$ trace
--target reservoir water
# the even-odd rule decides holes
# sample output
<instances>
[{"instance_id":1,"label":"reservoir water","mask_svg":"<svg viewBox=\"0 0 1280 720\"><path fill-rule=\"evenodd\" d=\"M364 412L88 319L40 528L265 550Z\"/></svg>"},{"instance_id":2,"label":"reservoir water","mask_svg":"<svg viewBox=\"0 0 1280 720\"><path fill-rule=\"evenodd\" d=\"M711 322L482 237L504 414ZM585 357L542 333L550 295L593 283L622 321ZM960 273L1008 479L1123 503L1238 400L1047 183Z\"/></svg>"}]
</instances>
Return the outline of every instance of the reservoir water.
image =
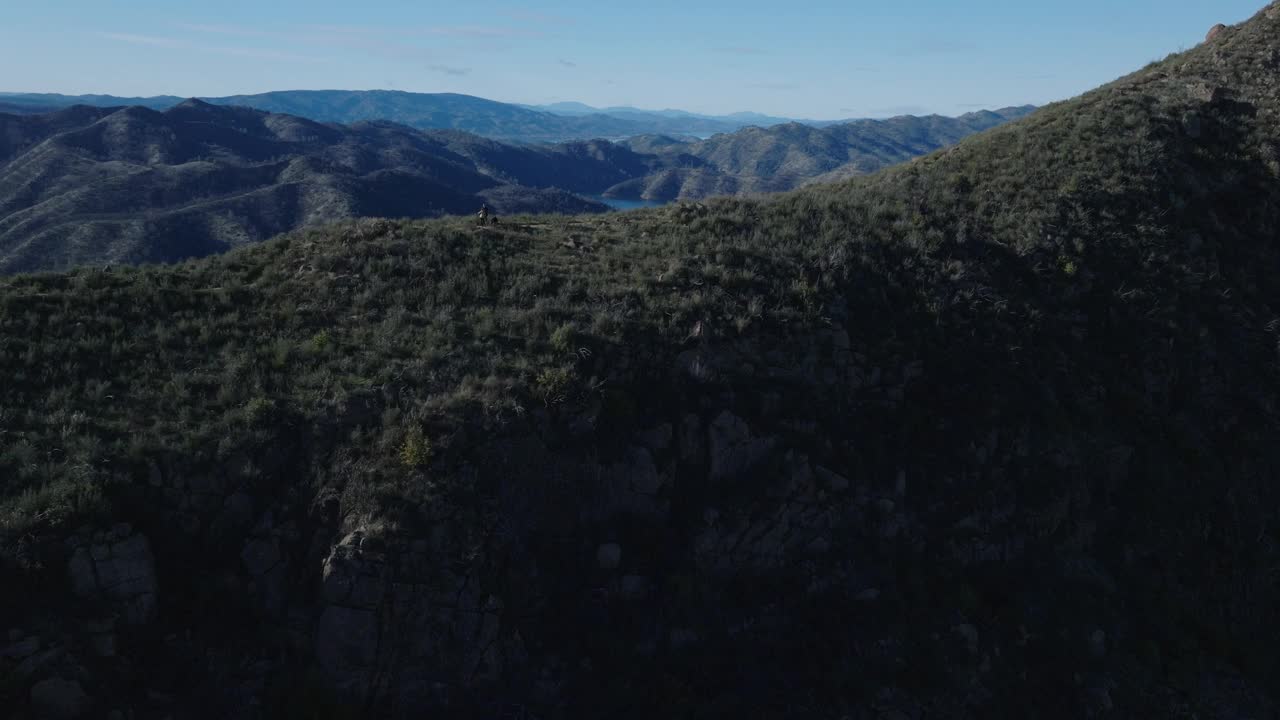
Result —
<instances>
[{"instance_id":1,"label":"reservoir water","mask_svg":"<svg viewBox=\"0 0 1280 720\"><path fill-rule=\"evenodd\" d=\"M614 198L610 198L599 195L588 195L587 198L607 205L616 210L631 210L643 208L659 207L668 204L666 201L634 200L627 200Z\"/></svg>"}]
</instances>

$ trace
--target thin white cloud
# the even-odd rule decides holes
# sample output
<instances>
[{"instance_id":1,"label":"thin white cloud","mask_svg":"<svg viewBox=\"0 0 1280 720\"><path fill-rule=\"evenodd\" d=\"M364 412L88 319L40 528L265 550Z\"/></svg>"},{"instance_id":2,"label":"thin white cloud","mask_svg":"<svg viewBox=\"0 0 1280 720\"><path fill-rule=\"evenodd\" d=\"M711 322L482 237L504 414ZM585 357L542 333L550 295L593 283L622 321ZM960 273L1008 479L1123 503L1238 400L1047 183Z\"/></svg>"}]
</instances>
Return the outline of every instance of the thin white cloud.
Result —
<instances>
[{"instance_id":1,"label":"thin white cloud","mask_svg":"<svg viewBox=\"0 0 1280 720\"><path fill-rule=\"evenodd\" d=\"M930 109L919 105L900 105L871 110L871 114L877 116L902 116L906 115L921 116L930 114Z\"/></svg>"},{"instance_id":2,"label":"thin white cloud","mask_svg":"<svg viewBox=\"0 0 1280 720\"><path fill-rule=\"evenodd\" d=\"M565 16L523 9L513 9L500 12L499 14L510 19L525 22L547 25L572 25L576 24L576 20Z\"/></svg>"},{"instance_id":3,"label":"thin white cloud","mask_svg":"<svg viewBox=\"0 0 1280 720\"><path fill-rule=\"evenodd\" d=\"M260 28L229 24L215 24L180 22L173 25L178 28L194 32L245 37L274 37L279 33Z\"/></svg>"},{"instance_id":4,"label":"thin white cloud","mask_svg":"<svg viewBox=\"0 0 1280 720\"><path fill-rule=\"evenodd\" d=\"M535 37L544 34L538 31L501 26L477 25L397 27L326 24L312 24L297 27L289 34L316 34L349 35L375 37L404 37L427 36L481 38Z\"/></svg>"},{"instance_id":5,"label":"thin white cloud","mask_svg":"<svg viewBox=\"0 0 1280 720\"><path fill-rule=\"evenodd\" d=\"M115 32L93 32L98 36L104 38L132 44L179 49L193 49L193 45L188 42L170 38Z\"/></svg>"},{"instance_id":6,"label":"thin white cloud","mask_svg":"<svg viewBox=\"0 0 1280 720\"><path fill-rule=\"evenodd\" d=\"M323 62L321 58L268 49L228 46L217 46L194 43L176 38L126 33L97 31L92 34L107 39L137 45L189 51L213 53L234 56L277 61L306 62Z\"/></svg>"},{"instance_id":7,"label":"thin white cloud","mask_svg":"<svg viewBox=\"0 0 1280 720\"><path fill-rule=\"evenodd\" d=\"M731 46L729 47L719 47L711 49L715 52L727 54L749 56L769 55L768 51L762 48L746 46Z\"/></svg>"},{"instance_id":8,"label":"thin white cloud","mask_svg":"<svg viewBox=\"0 0 1280 720\"><path fill-rule=\"evenodd\" d=\"M464 76L469 74L473 71L471 68L455 67L444 65L432 65L427 68L434 72L452 76Z\"/></svg>"},{"instance_id":9,"label":"thin white cloud","mask_svg":"<svg viewBox=\"0 0 1280 720\"><path fill-rule=\"evenodd\" d=\"M978 44L965 38L947 37L926 37L912 40L898 47L895 52L899 55L906 56L915 56L968 54L977 53L980 49Z\"/></svg>"},{"instance_id":10,"label":"thin white cloud","mask_svg":"<svg viewBox=\"0 0 1280 720\"><path fill-rule=\"evenodd\" d=\"M452 26L450 27L438 27L426 28L421 31L432 35L461 37L496 38L526 37L541 36L542 32L493 26Z\"/></svg>"},{"instance_id":11,"label":"thin white cloud","mask_svg":"<svg viewBox=\"0 0 1280 720\"><path fill-rule=\"evenodd\" d=\"M378 28L343 25L305 25L288 28L268 29L238 25L182 22L174 26L192 32L225 35L249 38L272 38L282 43L305 46L328 52L336 48L359 51L400 61L417 63L436 59L434 52L424 47L397 41L391 38L404 33Z\"/></svg>"}]
</instances>

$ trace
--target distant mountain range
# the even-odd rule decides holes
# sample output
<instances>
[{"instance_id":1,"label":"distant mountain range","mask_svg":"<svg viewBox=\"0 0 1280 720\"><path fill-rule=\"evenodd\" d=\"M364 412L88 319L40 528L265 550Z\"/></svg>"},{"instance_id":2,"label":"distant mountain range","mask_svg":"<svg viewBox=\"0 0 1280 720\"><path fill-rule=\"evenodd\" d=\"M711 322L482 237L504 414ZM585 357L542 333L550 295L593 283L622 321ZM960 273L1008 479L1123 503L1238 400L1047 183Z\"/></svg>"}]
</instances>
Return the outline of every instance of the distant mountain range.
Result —
<instances>
[{"instance_id":1,"label":"distant mountain range","mask_svg":"<svg viewBox=\"0 0 1280 720\"><path fill-rule=\"evenodd\" d=\"M705 123L709 126L730 128L734 130L752 125L765 126L795 122L820 126L839 123L845 121L819 121L773 116L751 112L741 112L724 115L707 115L676 109L648 110L627 106L616 106L599 108L577 102L560 102L546 105L531 105L521 106L534 110L567 116L607 115L644 121L649 121L654 118L694 124L698 122Z\"/></svg>"},{"instance_id":2,"label":"distant mountain range","mask_svg":"<svg viewBox=\"0 0 1280 720\"><path fill-rule=\"evenodd\" d=\"M746 112L722 116L703 115L679 110L648 111L630 107L595 108L581 103L567 102L541 106L523 106L458 94L430 94L393 91L298 90L236 96L199 98L211 104L243 106L274 113L285 113L317 121L349 124L369 120L388 120L419 129L454 129L502 140L524 142L556 142L597 138L620 139L639 135L658 134L696 138L733 132L749 126L766 126L795 122L822 128L847 121L798 120ZM163 111L185 100L177 96L121 97L105 95L79 95L0 93L0 112L26 114L79 105L102 107L140 106Z\"/></svg>"},{"instance_id":3,"label":"distant mountain range","mask_svg":"<svg viewBox=\"0 0 1280 720\"><path fill-rule=\"evenodd\" d=\"M743 130L697 142L664 135L643 135L618 143L602 139L554 144L512 144L457 130L420 130L379 118L343 125L243 107L215 105L192 99L158 110L142 106L103 108L79 105L44 114L0 114L0 273L50 269L86 264L170 261L211 254L303 226L362 216L421 217L471 213L486 201L498 214L606 211L606 206L580 196L663 201L788 190L811 182L870 172L926 153L1031 111L1025 107L955 117L906 117L817 128L795 123Z\"/></svg>"},{"instance_id":4,"label":"distant mountain range","mask_svg":"<svg viewBox=\"0 0 1280 720\"><path fill-rule=\"evenodd\" d=\"M162 112L139 106L112 109L77 106L41 115L0 115L0 272L50 269L84 264L159 262L212 254L299 227L359 216L424 217L473 212L486 201L499 213L548 212L603 212L607 207L558 190L517 186L488 172L467 154L485 160L487 140L459 133L429 134L383 121L340 126L244 108L218 107L191 99ZM501 146L506 162L537 167L548 177L555 177L558 157L568 157L570 146L554 151ZM537 173L509 173L536 178Z\"/></svg>"},{"instance_id":5,"label":"distant mountain range","mask_svg":"<svg viewBox=\"0 0 1280 720\"><path fill-rule=\"evenodd\" d=\"M764 128L752 127L693 143L664 136L640 136L620 143L623 147L656 157L655 172L627 180L604 191L605 197L654 200L697 199L713 195L742 195L790 190L812 182L832 181L870 172L917 157L952 144L969 135L1026 116L1036 108L1025 106L966 114L957 118L904 116L885 120L863 120L821 128L795 122Z\"/></svg>"}]
</instances>

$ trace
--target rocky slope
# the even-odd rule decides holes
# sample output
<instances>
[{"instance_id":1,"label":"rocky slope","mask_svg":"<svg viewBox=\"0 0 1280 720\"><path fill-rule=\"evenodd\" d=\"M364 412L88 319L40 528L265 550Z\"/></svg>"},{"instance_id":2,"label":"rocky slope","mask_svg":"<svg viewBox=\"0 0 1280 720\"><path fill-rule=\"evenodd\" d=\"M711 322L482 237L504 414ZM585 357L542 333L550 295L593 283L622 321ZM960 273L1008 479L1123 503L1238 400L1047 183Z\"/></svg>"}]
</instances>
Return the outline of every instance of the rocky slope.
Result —
<instances>
[{"instance_id":1,"label":"rocky slope","mask_svg":"<svg viewBox=\"0 0 1280 720\"><path fill-rule=\"evenodd\" d=\"M1248 22L1103 88L895 169L762 202L725 200L625 214L519 222L481 231L459 221L365 221L298 233L186 265L0 279L0 445L3 614L12 630L0 653L0 703L19 718L117 713L139 717L749 717L806 718L1133 717L1276 718L1280 467L1280 287L1275 278L1280 210L1280 3Z\"/></svg>"}]
</instances>

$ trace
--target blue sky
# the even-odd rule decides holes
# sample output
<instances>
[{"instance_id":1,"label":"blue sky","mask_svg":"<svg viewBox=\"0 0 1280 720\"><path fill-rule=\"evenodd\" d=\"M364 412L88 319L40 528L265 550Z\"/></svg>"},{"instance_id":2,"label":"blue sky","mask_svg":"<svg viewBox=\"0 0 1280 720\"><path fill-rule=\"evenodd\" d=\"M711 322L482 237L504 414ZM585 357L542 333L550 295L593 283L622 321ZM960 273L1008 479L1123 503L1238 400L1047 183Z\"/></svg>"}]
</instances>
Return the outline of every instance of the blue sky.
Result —
<instances>
[{"instance_id":1,"label":"blue sky","mask_svg":"<svg viewBox=\"0 0 1280 720\"><path fill-rule=\"evenodd\" d=\"M819 119L935 112L945 114L1068 98L1200 41L1215 22L1242 22L1264 6L1263 0L1075 0L1069 3L1005 0L688 1L657 0L623 4L566 0L518 4L421 0L218 0L200 3L162 0L8 0L0 27L0 91L211 96L289 89L394 89L421 92L462 92L504 101L534 104L573 100L599 106L626 105L722 113L744 110Z\"/></svg>"}]
</instances>

